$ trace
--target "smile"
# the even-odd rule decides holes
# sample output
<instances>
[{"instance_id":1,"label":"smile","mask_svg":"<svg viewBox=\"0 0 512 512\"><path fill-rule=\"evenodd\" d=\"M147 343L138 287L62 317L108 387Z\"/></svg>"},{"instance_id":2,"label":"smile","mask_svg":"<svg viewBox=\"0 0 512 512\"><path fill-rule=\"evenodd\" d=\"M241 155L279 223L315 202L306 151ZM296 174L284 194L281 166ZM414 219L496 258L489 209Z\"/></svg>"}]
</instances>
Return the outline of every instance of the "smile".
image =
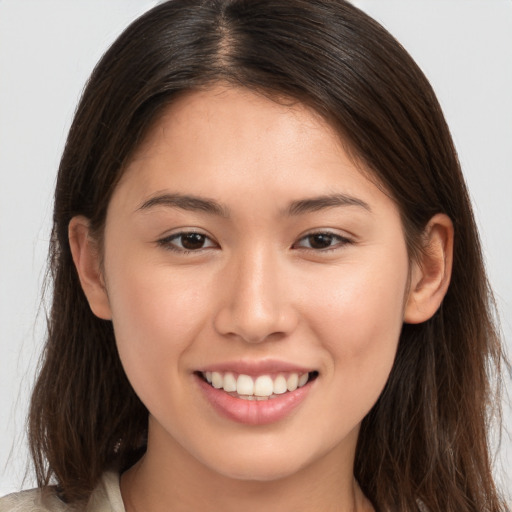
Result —
<instances>
[{"instance_id":1,"label":"smile","mask_svg":"<svg viewBox=\"0 0 512 512\"><path fill-rule=\"evenodd\" d=\"M214 369L194 372L201 394L216 412L229 420L248 425L263 425L283 420L293 413L306 399L314 385L319 374L318 371L312 371L291 369L287 371L283 368L278 369L268 367L257 370L253 368L244 368L243 364L235 371L226 371L218 368Z\"/></svg>"},{"instance_id":2,"label":"smile","mask_svg":"<svg viewBox=\"0 0 512 512\"><path fill-rule=\"evenodd\" d=\"M292 372L280 373L276 375L265 374L257 376L253 376L231 372L206 371L200 372L200 376L215 389L222 390L234 397L244 400L256 400L260 401L278 398L279 396L296 390L306 385L309 381L314 379L319 374L316 372L308 372L304 373Z\"/></svg>"}]
</instances>

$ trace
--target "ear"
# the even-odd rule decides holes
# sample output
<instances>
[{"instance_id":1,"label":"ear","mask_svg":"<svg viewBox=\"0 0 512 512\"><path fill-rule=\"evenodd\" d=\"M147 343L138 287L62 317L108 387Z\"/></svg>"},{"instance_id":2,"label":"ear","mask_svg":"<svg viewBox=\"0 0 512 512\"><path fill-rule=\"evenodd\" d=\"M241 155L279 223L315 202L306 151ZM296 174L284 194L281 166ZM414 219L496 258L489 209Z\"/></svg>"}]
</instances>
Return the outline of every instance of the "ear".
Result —
<instances>
[{"instance_id":1,"label":"ear","mask_svg":"<svg viewBox=\"0 0 512 512\"><path fill-rule=\"evenodd\" d=\"M101 256L97 241L92 236L90 232L90 224L88 218L81 216L76 216L71 219L68 228L68 235L70 247L74 263L77 270L81 285L89 303L91 309L94 314L101 319L110 320L112 317L107 293L103 276L101 269Z\"/></svg>"},{"instance_id":2,"label":"ear","mask_svg":"<svg viewBox=\"0 0 512 512\"><path fill-rule=\"evenodd\" d=\"M453 225L449 217L444 214L436 214L429 222L425 229L423 236L423 246L417 261L412 264L410 284L409 291L404 313L404 322L414 324L424 322L433 316L440 306L448 288L450 282L453 258L453 242L454 232Z\"/></svg>"}]
</instances>

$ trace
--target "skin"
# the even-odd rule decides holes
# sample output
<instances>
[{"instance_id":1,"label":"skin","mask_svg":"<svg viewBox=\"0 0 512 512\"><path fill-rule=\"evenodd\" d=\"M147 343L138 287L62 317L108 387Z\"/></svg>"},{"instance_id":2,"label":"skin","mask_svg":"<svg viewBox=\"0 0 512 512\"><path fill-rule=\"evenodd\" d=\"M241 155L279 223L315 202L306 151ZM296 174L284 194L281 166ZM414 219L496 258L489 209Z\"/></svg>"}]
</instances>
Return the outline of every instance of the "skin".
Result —
<instances>
[{"instance_id":1,"label":"skin","mask_svg":"<svg viewBox=\"0 0 512 512\"><path fill-rule=\"evenodd\" d=\"M87 218L75 217L70 225L70 242L82 285L95 315L113 321L120 357L131 384L149 411L148 451L141 461L122 476L121 488L127 510L326 511L373 510L352 476L359 425L379 396L391 370L403 321L422 322L437 310L449 282L453 229L447 216L436 215L427 226L425 260L410 264L397 205L361 172L345 152L337 134L316 114L300 104L284 106L248 90L218 85L208 90L190 93L177 100L158 121L136 153L115 190L108 209L102 249L89 234ZM303 402L282 420L266 425L245 425L220 415L200 392L194 372L206 366L231 361L264 361L271 358L318 371ZM161 204L163 194L193 195L219 204L218 213ZM337 194L351 198L348 204L289 211L295 202ZM203 247L186 253L179 247L183 239L173 235L191 231L205 235ZM319 248L314 233L332 233L325 246Z\"/></svg>"}]
</instances>

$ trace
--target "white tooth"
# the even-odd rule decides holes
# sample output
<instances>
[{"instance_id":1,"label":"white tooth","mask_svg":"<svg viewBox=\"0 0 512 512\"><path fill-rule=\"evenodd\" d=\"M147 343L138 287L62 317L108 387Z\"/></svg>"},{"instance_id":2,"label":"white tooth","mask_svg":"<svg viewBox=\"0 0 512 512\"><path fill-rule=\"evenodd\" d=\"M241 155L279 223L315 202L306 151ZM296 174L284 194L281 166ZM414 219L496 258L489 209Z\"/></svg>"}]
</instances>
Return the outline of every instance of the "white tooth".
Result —
<instances>
[{"instance_id":1,"label":"white tooth","mask_svg":"<svg viewBox=\"0 0 512 512\"><path fill-rule=\"evenodd\" d=\"M212 372L210 371L208 371L204 373L205 379L206 377L207 382L211 383L212 381Z\"/></svg>"},{"instance_id":2,"label":"white tooth","mask_svg":"<svg viewBox=\"0 0 512 512\"><path fill-rule=\"evenodd\" d=\"M254 382L252 378L247 375L241 374L238 376L237 383L236 392L240 395L254 395Z\"/></svg>"},{"instance_id":3,"label":"white tooth","mask_svg":"<svg viewBox=\"0 0 512 512\"><path fill-rule=\"evenodd\" d=\"M273 393L276 394L282 394L286 392L287 390L287 382L284 376L280 375L274 380L273 385Z\"/></svg>"},{"instance_id":4,"label":"white tooth","mask_svg":"<svg viewBox=\"0 0 512 512\"><path fill-rule=\"evenodd\" d=\"M287 387L288 391L292 391L296 390L298 386L299 378L297 373L293 373L288 376L287 381Z\"/></svg>"},{"instance_id":5,"label":"white tooth","mask_svg":"<svg viewBox=\"0 0 512 512\"><path fill-rule=\"evenodd\" d=\"M270 396L273 392L274 385L272 380L270 376L266 375L262 375L257 378L254 384L254 394L257 396L261 396L266 397Z\"/></svg>"},{"instance_id":6,"label":"white tooth","mask_svg":"<svg viewBox=\"0 0 512 512\"><path fill-rule=\"evenodd\" d=\"M237 382L233 374L229 372L224 375L223 389L227 392L236 392L237 390Z\"/></svg>"},{"instance_id":7,"label":"white tooth","mask_svg":"<svg viewBox=\"0 0 512 512\"><path fill-rule=\"evenodd\" d=\"M223 387L223 379L224 381L222 374L218 372L212 372L212 382L211 382L213 387L219 389Z\"/></svg>"},{"instance_id":8,"label":"white tooth","mask_svg":"<svg viewBox=\"0 0 512 512\"><path fill-rule=\"evenodd\" d=\"M307 383L309 376L309 374L308 373L304 373L306 374L302 374L299 378L298 385L298 387L302 387L303 386Z\"/></svg>"}]
</instances>

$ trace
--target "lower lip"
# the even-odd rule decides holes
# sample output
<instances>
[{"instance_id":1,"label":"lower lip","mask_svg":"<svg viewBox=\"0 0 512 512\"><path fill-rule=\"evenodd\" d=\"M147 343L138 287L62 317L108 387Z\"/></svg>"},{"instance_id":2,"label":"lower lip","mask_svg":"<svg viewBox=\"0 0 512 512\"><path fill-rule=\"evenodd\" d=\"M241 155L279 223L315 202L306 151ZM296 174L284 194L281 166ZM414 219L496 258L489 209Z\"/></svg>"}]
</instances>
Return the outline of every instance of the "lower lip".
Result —
<instances>
[{"instance_id":1,"label":"lower lip","mask_svg":"<svg viewBox=\"0 0 512 512\"><path fill-rule=\"evenodd\" d=\"M285 418L301 404L306 397L311 387L310 383L294 391L285 393L275 398L264 400L246 400L234 397L221 390L217 389L213 387L198 376L196 376L201 390L209 402L217 412L231 420L244 424L251 425L263 425L277 422Z\"/></svg>"}]
</instances>

